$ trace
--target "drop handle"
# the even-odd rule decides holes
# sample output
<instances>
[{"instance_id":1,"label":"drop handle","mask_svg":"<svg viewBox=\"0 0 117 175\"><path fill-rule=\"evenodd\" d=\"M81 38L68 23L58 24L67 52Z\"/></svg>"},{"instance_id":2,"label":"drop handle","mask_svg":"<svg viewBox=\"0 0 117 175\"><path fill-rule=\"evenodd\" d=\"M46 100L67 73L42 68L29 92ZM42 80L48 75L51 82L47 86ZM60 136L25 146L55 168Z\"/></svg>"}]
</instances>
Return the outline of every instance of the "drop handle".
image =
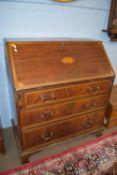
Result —
<instances>
[{"instance_id":1,"label":"drop handle","mask_svg":"<svg viewBox=\"0 0 117 175\"><path fill-rule=\"evenodd\" d=\"M42 102L51 100L55 99L55 97L54 93L49 94L41 95L40 98Z\"/></svg>"},{"instance_id":2,"label":"drop handle","mask_svg":"<svg viewBox=\"0 0 117 175\"><path fill-rule=\"evenodd\" d=\"M51 100L54 100L55 98L55 94L53 93L49 94L44 94L40 95L36 98L35 103L36 104L40 102L47 102Z\"/></svg>"},{"instance_id":3,"label":"drop handle","mask_svg":"<svg viewBox=\"0 0 117 175\"><path fill-rule=\"evenodd\" d=\"M97 106L97 103L96 102L92 102L89 104L89 108L92 108Z\"/></svg>"},{"instance_id":4,"label":"drop handle","mask_svg":"<svg viewBox=\"0 0 117 175\"><path fill-rule=\"evenodd\" d=\"M84 127L87 129L93 126L93 119L88 119L84 121L83 122L82 124L83 126Z\"/></svg>"},{"instance_id":5,"label":"drop handle","mask_svg":"<svg viewBox=\"0 0 117 175\"><path fill-rule=\"evenodd\" d=\"M92 107L96 107L97 105L97 103L96 102L92 102L91 105Z\"/></svg>"},{"instance_id":6,"label":"drop handle","mask_svg":"<svg viewBox=\"0 0 117 175\"><path fill-rule=\"evenodd\" d=\"M43 119L47 120L47 119L51 118L54 114L54 112L52 111L45 111L41 113L40 118Z\"/></svg>"},{"instance_id":7,"label":"drop handle","mask_svg":"<svg viewBox=\"0 0 117 175\"><path fill-rule=\"evenodd\" d=\"M88 91L91 93L100 91L101 87L98 85L96 86L89 86Z\"/></svg>"},{"instance_id":8,"label":"drop handle","mask_svg":"<svg viewBox=\"0 0 117 175\"><path fill-rule=\"evenodd\" d=\"M97 105L97 103L95 102L90 102L92 103L82 105L82 107L81 108L85 110L88 110L92 108L92 107L96 107Z\"/></svg>"},{"instance_id":9,"label":"drop handle","mask_svg":"<svg viewBox=\"0 0 117 175\"><path fill-rule=\"evenodd\" d=\"M47 135L42 134L41 137L41 138L43 141L47 141L51 140L54 135L55 134L51 131L47 133Z\"/></svg>"},{"instance_id":10,"label":"drop handle","mask_svg":"<svg viewBox=\"0 0 117 175\"><path fill-rule=\"evenodd\" d=\"M85 110L90 108L89 104L84 104L81 106L81 110Z\"/></svg>"}]
</instances>

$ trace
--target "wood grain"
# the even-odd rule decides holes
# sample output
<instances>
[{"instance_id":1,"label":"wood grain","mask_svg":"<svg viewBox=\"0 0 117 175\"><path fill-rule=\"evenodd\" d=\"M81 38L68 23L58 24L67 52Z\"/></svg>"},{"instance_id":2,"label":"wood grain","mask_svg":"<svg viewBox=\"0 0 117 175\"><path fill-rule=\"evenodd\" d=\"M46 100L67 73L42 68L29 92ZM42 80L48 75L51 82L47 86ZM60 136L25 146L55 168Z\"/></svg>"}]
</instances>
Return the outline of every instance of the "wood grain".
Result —
<instances>
[{"instance_id":1,"label":"wood grain","mask_svg":"<svg viewBox=\"0 0 117 175\"><path fill-rule=\"evenodd\" d=\"M58 84L66 82L71 82L78 81L100 77L101 78L105 77L114 76L114 73L105 53L105 51L102 46L102 42L92 41L84 41L80 42L75 42L11 42L7 43L12 71L14 85L16 90L28 89L29 88L49 85ZM72 57L76 60L74 64L63 64L62 59L67 56L68 57Z\"/></svg>"}]
</instances>

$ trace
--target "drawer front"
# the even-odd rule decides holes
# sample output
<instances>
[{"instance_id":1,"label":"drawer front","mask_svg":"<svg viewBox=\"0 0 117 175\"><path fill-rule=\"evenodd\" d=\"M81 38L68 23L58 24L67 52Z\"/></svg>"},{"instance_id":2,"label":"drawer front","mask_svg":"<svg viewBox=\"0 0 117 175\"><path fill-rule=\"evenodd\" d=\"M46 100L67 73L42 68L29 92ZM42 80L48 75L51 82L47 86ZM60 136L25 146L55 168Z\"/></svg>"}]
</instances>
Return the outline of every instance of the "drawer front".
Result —
<instances>
[{"instance_id":1,"label":"drawer front","mask_svg":"<svg viewBox=\"0 0 117 175\"><path fill-rule=\"evenodd\" d=\"M37 128L30 130L29 130L24 133L22 133L22 137L23 149L31 148L31 147L44 144L48 144L54 142L58 141L56 140L67 136L71 136L77 134L81 134L87 132L91 130L94 130L99 128L102 126L104 115L104 111L99 111L94 113L85 115L78 117L77 116L71 119L60 123L59 121L57 124L42 126L44 127Z\"/></svg>"},{"instance_id":2,"label":"drawer front","mask_svg":"<svg viewBox=\"0 0 117 175\"><path fill-rule=\"evenodd\" d=\"M84 96L103 93L109 91L112 85L112 80L108 79L110 80L97 81L88 83L82 83L72 86L70 86L52 89L46 90L38 90L24 93L24 106L27 107L31 107L44 104L51 103L56 102L54 101L64 100L70 98L78 98Z\"/></svg>"},{"instance_id":3,"label":"drawer front","mask_svg":"<svg viewBox=\"0 0 117 175\"><path fill-rule=\"evenodd\" d=\"M42 107L34 109L22 110L20 112L20 122L22 127L24 127L30 125L37 124L41 124L44 122L52 122L52 120L59 120L64 117L71 115L80 114L85 113L90 111L95 110L98 108L103 107L107 104L108 99L108 95L99 95L101 96L92 97L80 100L74 101L68 103L58 104L47 107Z\"/></svg>"}]
</instances>

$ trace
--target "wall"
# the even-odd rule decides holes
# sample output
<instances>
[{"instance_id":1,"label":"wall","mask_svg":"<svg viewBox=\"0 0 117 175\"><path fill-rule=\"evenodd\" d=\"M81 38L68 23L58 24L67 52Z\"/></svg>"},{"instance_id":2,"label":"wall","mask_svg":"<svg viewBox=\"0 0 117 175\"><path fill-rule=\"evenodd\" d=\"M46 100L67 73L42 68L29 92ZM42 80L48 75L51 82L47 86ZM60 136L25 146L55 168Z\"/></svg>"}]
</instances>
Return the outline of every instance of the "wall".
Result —
<instances>
[{"instance_id":1,"label":"wall","mask_svg":"<svg viewBox=\"0 0 117 175\"><path fill-rule=\"evenodd\" d=\"M57 3L53 1L49 0L4 0L0 2L0 113L2 121L4 127L8 127L11 125L10 120L14 114L12 108L12 92L7 78L6 71L4 52L4 45L3 38L35 38L35 40L42 40L48 38L48 39L69 38L75 39L80 38L88 38L102 40L108 53L110 57L111 62L116 72L117 70L117 61L116 57L117 51L116 53L117 44L110 41L106 33L103 33L102 30L107 28L110 4L111 0L78 0L74 2L70 3Z\"/></svg>"}]
</instances>

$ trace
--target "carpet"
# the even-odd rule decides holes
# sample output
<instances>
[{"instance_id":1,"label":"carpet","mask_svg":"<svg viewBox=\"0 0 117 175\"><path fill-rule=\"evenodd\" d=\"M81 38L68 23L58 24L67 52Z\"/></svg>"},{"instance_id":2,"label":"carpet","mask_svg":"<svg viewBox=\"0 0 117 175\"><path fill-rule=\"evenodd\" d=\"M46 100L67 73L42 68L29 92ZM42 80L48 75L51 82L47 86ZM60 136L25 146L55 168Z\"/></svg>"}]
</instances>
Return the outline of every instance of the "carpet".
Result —
<instances>
[{"instance_id":1,"label":"carpet","mask_svg":"<svg viewBox=\"0 0 117 175\"><path fill-rule=\"evenodd\" d=\"M86 144L84 144L68 150L64 152L44 158L45 159L34 161L36 162L29 163L20 167L2 172L1 171L0 175L117 175L117 132L115 132L98 138Z\"/></svg>"}]
</instances>

